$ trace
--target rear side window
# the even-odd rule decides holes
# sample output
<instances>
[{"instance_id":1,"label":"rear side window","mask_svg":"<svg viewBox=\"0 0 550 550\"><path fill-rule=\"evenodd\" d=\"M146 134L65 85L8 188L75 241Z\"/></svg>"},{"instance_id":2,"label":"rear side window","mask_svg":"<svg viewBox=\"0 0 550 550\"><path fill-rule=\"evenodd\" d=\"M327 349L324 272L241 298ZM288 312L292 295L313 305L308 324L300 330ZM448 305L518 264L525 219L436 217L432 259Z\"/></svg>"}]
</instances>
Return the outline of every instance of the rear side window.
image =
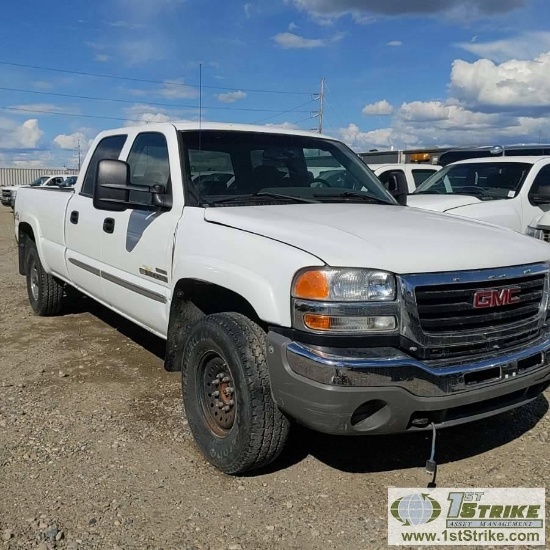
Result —
<instances>
[{"instance_id":1,"label":"rear side window","mask_svg":"<svg viewBox=\"0 0 550 550\"><path fill-rule=\"evenodd\" d=\"M413 169L412 172L413 177L415 184L416 188L417 187L422 184L425 180L433 174L436 170L422 169Z\"/></svg>"},{"instance_id":2,"label":"rear side window","mask_svg":"<svg viewBox=\"0 0 550 550\"><path fill-rule=\"evenodd\" d=\"M117 160L126 141L127 137L126 135L116 135L107 137L100 141L93 154L87 169L81 192L81 195L92 196L96 177L98 161L106 159L113 160Z\"/></svg>"}]
</instances>

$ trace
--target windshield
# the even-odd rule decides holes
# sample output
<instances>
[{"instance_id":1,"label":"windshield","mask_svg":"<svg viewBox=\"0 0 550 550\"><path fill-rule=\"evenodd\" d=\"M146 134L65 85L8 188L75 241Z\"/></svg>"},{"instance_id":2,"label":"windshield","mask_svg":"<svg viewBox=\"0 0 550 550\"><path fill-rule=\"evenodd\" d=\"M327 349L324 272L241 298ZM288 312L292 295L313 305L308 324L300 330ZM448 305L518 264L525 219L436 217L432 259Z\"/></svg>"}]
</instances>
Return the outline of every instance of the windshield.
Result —
<instances>
[{"instance_id":1,"label":"windshield","mask_svg":"<svg viewBox=\"0 0 550 550\"><path fill-rule=\"evenodd\" d=\"M413 194L471 195L481 200L494 200L512 198L518 193L525 178L532 166L528 163L486 162L468 163L449 165L426 180Z\"/></svg>"},{"instance_id":2,"label":"windshield","mask_svg":"<svg viewBox=\"0 0 550 550\"><path fill-rule=\"evenodd\" d=\"M43 176L34 180L30 185L31 186L39 186L49 179L49 176Z\"/></svg>"},{"instance_id":3,"label":"windshield","mask_svg":"<svg viewBox=\"0 0 550 550\"><path fill-rule=\"evenodd\" d=\"M395 201L366 166L354 153L341 143L321 138L254 132L205 130L200 133L196 131L182 132L183 152L191 182L200 204L232 206L247 204L270 204L283 201L291 204L303 202L369 202L396 205Z\"/></svg>"}]
</instances>

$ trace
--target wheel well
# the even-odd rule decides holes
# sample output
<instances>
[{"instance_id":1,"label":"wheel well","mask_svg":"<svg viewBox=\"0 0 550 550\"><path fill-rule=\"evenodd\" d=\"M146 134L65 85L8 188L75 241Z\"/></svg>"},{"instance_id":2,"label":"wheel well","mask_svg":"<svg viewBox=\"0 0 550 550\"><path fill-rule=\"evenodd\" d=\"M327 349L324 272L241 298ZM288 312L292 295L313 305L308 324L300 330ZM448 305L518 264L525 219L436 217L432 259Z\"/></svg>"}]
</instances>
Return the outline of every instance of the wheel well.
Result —
<instances>
[{"instance_id":1,"label":"wheel well","mask_svg":"<svg viewBox=\"0 0 550 550\"><path fill-rule=\"evenodd\" d=\"M29 224L25 222L21 222L18 227L18 262L19 272L22 276L26 274L26 251L27 241L36 242L34 233L32 228Z\"/></svg>"},{"instance_id":2,"label":"wheel well","mask_svg":"<svg viewBox=\"0 0 550 550\"><path fill-rule=\"evenodd\" d=\"M253 307L247 300L237 293L218 285L194 279L182 279L177 283L173 293L167 339L165 362L165 369L169 371L176 371L180 369L181 356L185 343L193 325L204 316L216 313L229 312L241 313L261 326L267 328L266 324L261 321Z\"/></svg>"}]
</instances>

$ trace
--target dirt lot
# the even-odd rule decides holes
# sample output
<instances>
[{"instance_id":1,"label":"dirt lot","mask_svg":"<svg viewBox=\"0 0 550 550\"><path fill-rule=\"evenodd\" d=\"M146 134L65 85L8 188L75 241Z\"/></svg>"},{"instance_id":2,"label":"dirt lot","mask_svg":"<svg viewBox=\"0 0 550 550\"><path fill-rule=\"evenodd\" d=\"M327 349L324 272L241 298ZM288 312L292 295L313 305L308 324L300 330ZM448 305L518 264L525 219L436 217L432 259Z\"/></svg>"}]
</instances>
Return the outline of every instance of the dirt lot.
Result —
<instances>
[{"instance_id":1,"label":"dirt lot","mask_svg":"<svg viewBox=\"0 0 550 550\"><path fill-rule=\"evenodd\" d=\"M223 549L227 550L275 548L364 549L385 548L387 486L425 486L429 478L423 469L431 441L423 434L369 438L335 438L297 428L282 458L268 470L239 479L222 475L206 463L195 447L182 414L179 375L162 370L163 342L87 299L78 299L62 317L35 318L28 305L24 279L18 275L12 213L2 206L0 216L0 548L108 548ZM496 418L441 432L438 438L439 486L545 486L550 467L548 448L550 417L546 396L530 405Z\"/></svg>"}]
</instances>

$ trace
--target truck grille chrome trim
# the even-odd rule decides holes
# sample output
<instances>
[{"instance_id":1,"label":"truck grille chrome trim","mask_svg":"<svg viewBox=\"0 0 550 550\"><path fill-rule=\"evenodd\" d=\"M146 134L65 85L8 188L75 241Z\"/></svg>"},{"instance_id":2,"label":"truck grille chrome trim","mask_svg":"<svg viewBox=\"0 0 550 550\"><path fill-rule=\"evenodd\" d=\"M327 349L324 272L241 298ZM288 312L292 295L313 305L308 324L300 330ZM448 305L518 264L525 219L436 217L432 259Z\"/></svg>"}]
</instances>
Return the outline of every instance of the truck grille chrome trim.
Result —
<instances>
[{"instance_id":1,"label":"truck grille chrome trim","mask_svg":"<svg viewBox=\"0 0 550 550\"><path fill-rule=\"evenodd\" d=\"M549 291L549 266L545 263L507 268L462 272L399 276L403 307L401 333L409 340L424 348L432 348L433 355L424 359L451 356L453 346L465 356L474 353L495 351L512 346L525 337L536 338L545 323ZM495 297L488 307L475 307L475 293ZM513 289L514 299L506 302L505 297L511 295L508 289Z\"/></svg>"}]
</instances>

